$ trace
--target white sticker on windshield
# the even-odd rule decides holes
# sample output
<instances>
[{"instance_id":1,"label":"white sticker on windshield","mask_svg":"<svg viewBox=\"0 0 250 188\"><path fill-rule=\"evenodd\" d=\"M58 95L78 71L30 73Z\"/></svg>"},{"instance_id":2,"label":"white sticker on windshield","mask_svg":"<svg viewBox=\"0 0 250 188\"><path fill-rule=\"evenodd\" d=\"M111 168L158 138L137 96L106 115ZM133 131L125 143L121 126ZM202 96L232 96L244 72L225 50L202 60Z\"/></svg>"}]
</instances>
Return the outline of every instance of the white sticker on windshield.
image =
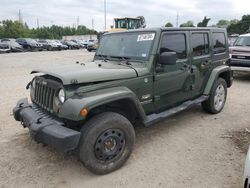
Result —
<instances>
[{"instance_id":1,"label":"white sticker on windshield","mask_svg":"<svg viewBox=\"0 0 250 188\"><path fill-rule=\"evenodd\" d=\"M142 57L146 57L147 56L144 52L142 55Z\"/></svg>"},{"instance_id":2,"label":"white sticker on windshield","mask_svg":"<svg viewBox=\"0 0 250 188\"><path fill-rule=\"evenodd\" d=\"M142 41L150 41L154 39L155 35L155 33L150 33L148 34L144 34L138 35L137 42Z\"/></svg>"}]
</instances>

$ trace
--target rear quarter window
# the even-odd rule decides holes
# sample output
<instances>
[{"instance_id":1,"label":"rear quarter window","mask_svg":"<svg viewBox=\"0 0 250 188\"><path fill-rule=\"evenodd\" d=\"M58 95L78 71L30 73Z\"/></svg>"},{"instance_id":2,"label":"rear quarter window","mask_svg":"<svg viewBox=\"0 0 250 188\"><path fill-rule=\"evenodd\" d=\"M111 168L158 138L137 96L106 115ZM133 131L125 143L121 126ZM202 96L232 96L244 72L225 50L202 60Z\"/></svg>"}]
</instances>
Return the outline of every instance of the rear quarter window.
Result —
<instances>
[{"instance_id":1,"label":"rear quarter window","mask_svg":"<svg viewBox=\"0 0 250 188\"><path fill-rule=\"evenodd\" d=\"M215 32L212 34L213 38L213 52L214 54L218 54L226 52L226 38L224 33L222 32Z\"/></svg>"},{"instance_id":2,"label":"rear quarter window","mask_svg":"<svg viewBox=\"0 0 250 188\"><path fill-rule=\"evenodd\" d=\"M208 33L194 33L191 35L192 45L193 53L193 57L201 56L209 54L209 46Z\"/></svg>"}]
</instances>

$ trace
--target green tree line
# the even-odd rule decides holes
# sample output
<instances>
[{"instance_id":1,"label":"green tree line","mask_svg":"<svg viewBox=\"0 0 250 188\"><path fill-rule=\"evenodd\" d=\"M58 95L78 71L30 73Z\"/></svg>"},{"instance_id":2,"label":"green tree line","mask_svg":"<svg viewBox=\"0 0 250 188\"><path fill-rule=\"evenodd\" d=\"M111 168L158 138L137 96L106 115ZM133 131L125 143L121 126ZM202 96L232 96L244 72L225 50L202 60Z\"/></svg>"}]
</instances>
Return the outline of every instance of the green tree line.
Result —
<instances>
[{"instance_id":1,"label":"green tree line","mask_svg":"<svg viewBox=\"0 0 250 188\"><path fill-rule=\"evenodd\" d=\"M30 29L26 23L20 23L19 21L5 20L4 20L0 22L0 38L16 38L25 37L30 38L51 39L61 39L63 35L64 36L71 35L78 35L93 34L97 34L98 32L94 30L88 29L86 26L80 25L76 28L72 27L63 27L55 25L53 25L49 27L45 27L45 26L38 28L34 28Z\"/></svg>"},{"instance_id":2,"label":"green tree line","mask_svg":"<svg viewBox=\"0 0 250 188\"><path fill-rule=\"evenodd\" d=\"M212 26L223 28L227 28L228 34L242 34L248 32L250 32L250 15L243 15L241 19L241 20L234 19L232 20L225 20L223 19L218 21L216 25L214 25ZM209 22L212 19L205 17L204 18L201 22L200 21L197 25L197 27L207 27ZM188 20L187 22L180 24L180 27L195 27L195 26L192 20ZM165 27L173 27L173 24L169 22L168 21L165 25Z\"/></svg>"}]
</instances>

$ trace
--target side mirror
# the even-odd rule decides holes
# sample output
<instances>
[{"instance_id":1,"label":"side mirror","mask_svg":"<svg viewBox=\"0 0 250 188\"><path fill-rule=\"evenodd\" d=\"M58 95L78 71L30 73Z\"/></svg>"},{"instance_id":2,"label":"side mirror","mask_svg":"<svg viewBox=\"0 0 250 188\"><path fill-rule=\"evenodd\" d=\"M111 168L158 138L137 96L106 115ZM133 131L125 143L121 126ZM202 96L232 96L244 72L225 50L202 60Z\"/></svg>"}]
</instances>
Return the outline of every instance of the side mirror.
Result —
<instances>
[{"instance_id":1,"label":"side mirror","mask_svg":"<svg viewBox=\"0 0 250 188\"><path fill-rule=\"evenodd\" d=\"M164 53L160 54L159 61L160 64L165 65L174 65L176 64L177 56L176 52L162 52Z\"/></svg>"}]
</instances>

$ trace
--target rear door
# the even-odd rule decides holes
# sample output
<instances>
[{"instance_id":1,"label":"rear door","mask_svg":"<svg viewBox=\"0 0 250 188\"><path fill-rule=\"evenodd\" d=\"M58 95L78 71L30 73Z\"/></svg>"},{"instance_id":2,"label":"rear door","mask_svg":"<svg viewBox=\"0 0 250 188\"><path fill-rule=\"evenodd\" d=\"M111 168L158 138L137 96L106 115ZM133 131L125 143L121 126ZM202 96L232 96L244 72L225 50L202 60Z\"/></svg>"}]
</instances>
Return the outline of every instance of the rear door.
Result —
<instances>
[{"instance_id":1,"label":"rear door","mask_svg":"<svg viewBox=\"0 0 250 188\"><path fill-rule=\"evenodd\" d=\"M190 32L191 54L191 61L192 67L191 71L193 76L192 95L192 97L195 97L201 94L204 88L210 74L212 61L211 42L209 39L210 34L209 31L192 31Z\"/></svg>"}]
</instances>

